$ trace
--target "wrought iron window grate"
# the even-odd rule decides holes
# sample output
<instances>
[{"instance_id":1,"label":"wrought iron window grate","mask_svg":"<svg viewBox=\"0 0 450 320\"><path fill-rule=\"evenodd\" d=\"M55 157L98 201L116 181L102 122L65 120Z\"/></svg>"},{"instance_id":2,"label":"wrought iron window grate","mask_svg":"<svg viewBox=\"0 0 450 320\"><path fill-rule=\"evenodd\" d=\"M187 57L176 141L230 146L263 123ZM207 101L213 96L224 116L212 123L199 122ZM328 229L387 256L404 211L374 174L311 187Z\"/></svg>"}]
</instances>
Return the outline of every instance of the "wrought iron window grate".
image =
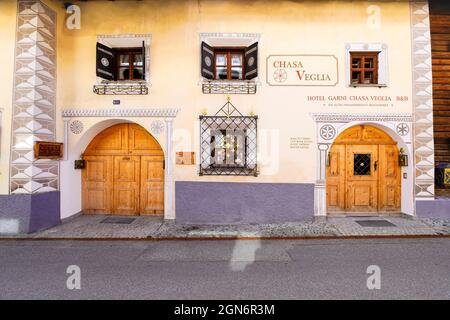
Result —
<instances>
[{"instance_id":1,"label":"wrought iron window grate","mask_svg":"<svg viewBox=\"0 0 450 320\"><path fill-rule=\"evenodd\" d=\"M243 116L229 101L213 116L200 116L200 160L199 175L227 175L258 176L257 163L257 116Z\"/></svg>"},{"instance_id":2,"label":"wrought iron window grate","mask_svg":"<svg viewBox=\"0 0 450 320\"><path fill-rule=\"evenodd\" d=\"M109 82L109 83L94 85L93 90L95 94L102 95L148 95L148 88L146 84L141 82L137 83L117 83L117 84Z\"/></svg>"},{"instance_id":3,"label":"wrought iron window grate","mask_svg":"<svg viewBox=\"0 0 450 320\"><path fill-rule=\"evenodd\" d=\"M202 92L205 94L255 94L257 86L255 82L237 82L215 81L210 81L202 84Z\"/></svg>"},{"instance_id":4,"label":"wrought iron window grate","mask_svg":"<svg viewBox=\"0 0 450 320\"><path fill-rule=\"evenodd\" d=\"M371 175L371 155L369 154L354 154L354 175L357 176L366 176Z\"/></svg>"}]
</instances>

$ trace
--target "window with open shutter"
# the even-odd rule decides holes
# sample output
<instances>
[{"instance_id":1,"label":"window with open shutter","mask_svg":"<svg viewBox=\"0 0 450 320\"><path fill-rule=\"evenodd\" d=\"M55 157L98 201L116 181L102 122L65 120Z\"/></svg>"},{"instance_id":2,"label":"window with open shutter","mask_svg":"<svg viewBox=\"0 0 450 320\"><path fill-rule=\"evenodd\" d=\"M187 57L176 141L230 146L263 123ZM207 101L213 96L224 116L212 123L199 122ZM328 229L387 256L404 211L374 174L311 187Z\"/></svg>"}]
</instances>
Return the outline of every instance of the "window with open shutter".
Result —
<instances>
[{"instance_id":1,"label":"window with open shutter","mask_svg":"<svg viewBox=\"0 0 450 320\"><path fill-rule=\"evenodd\" d=\"M207 79L214 79L214 48L210 46L204 42L202 42L202 50L201 57L202 55L201 69L201 75Z\"/></svg>"},{"instance_id":2,"label":"window with open shutter","mask_svg":"<svg viewBox=\"0 0 450 320\"><path fill-rule=\"evenodd\" d=\"M106 46L100 43L97 43L96 52L96 75L101 78L107 80L114 80L114 74L115 64L114 53L113 49Z\"/></svg>"},{"instance_id":3,"label":"window with open shutter","mask_svg":"<svg viewBox=\"0 0 450 320\"><path fill-rule=\"evenodd\" d=\"M97 82L93 87L94 93L102 95L144 95L148 94L149 77L149 47L151 40L151 34L143 35L102 35L97 37L96 56L96 68Z\"/></svg>"},{"instance_id":4,"label":"window with open shutter","mask_svg":"<svg viewBox=\"0 0 450 320\"><path fill-rule=\"evenodd\" d=\"M146 42L142 41L142 56L143 74L142 79L145 80L146 78L146 63L145 65L146 60L145 43Z\"/></svg>"},{"instance_id":5,"label":"window with open shutter","mask_svg":"<svg viewBox=\"0 0 450 320\"><path fill-rule=\"evenodd\" d=\"M255 43L246 48L245 53L245 79L248 80L252 79L258 76L258 68L257 64L258 60L258 42Z\"/></svg>"},{"instance_id":6,"label":"window with open shutter","mask_svg":"<svg viewBox=\"0 0 450 320\"><path fill-rule=\"evenodd\" d=\"M240 47L236 46L224 47L213 47L202 41L201 70L201 75L206 81L202 82L203 93L210 94L210 93L223 94L252 94L256 93L256 83L253 81L245 81L255 79L258 75L258 66L257 62L258 50L258 43L256 42L248 47Z\"/></svg>"}]
</instances>

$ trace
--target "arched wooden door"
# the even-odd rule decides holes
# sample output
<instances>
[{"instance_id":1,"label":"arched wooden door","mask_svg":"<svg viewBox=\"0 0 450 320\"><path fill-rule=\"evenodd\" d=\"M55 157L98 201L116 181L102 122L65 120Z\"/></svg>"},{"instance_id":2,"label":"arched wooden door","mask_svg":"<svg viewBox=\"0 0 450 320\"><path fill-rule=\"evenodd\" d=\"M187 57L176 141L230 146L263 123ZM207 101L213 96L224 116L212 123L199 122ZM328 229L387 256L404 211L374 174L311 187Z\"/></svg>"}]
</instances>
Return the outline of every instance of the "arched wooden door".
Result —
<instances>
[{"instance_id":1,"label":"arched wooden door","mask_svg":"<svg viewBox=\"0 0 450 320\"><path fill-rule=\"evenodd\" d=\"M400 212L401 186L397 143L387 134L374 126L360 125L348 129L339 135L331 147L328 157L326 182L327 194L327 209L328 213L364 214Z\"/></svg>"},{"instance_id":2,"label":"arched wooden door","mask_svg":"<svg viewBox=\"0 0 450 320\"><path fill-rule=\"evenodd\" d=\"M164 154L158 142L142 127L138 125L125 123L112 126L99 133L91 142L83 155L83 159L86 160L86 166L82 174L82 207L84 213L128 215L149 214L162 214L164 209Z\"/></svg>"}]
</instances>

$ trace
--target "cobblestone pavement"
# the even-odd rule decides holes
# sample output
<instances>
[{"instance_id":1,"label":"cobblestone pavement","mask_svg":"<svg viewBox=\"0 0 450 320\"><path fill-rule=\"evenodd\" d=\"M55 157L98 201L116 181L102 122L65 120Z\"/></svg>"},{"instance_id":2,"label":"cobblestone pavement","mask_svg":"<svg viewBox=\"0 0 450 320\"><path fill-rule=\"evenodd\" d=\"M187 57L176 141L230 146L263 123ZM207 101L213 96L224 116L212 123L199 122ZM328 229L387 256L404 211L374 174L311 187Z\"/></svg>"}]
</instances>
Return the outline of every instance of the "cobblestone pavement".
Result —
<instances>
[{"instance_id":1,"label":"cobblestone pavement","mask_svg":"<svg viewBox=\"0 0 450 320\"><path fill-rule=\"evenodd\" d=\"M379 236L429 236L450 235L450 220L438 219L416 219L405 217L353 217L331 218L321 221L312 221L271 224L219 225L206 225L178 224L164 221L161 217L142 216L136 217L122 217L98 215L82 215L53 228L32 234L17 235L1 235L0 238L59 239L105 239L162 239L175 238L179 239L190 238L204 238L208 239L225 238L301 238ZM366 226L368 221L383 226ZM111 219L115 220L105 224L105 219Z\"/></svg>"}]
</instances>

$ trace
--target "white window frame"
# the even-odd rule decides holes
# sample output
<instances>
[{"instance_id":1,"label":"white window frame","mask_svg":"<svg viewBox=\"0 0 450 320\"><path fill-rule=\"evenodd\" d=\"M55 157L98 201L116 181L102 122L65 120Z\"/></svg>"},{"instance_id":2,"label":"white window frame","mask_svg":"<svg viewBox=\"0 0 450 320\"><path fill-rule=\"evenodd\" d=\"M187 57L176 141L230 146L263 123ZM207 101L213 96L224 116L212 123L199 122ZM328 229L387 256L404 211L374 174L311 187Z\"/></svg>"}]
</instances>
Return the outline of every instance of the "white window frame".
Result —
<instances>
[{"instance_id":1,"label":"white window frame","mask_svg":"<svg viewBox=\"0 0 450 320\"><path fill-rule=\"evenodd\" d=\"M388 57L387 59L388 52L388 48L386 44L382 43L347 43L346 46L345 62L346 72L346 83L348 87L388 87ZM378 84L352 84L350 72L351 68L350 63L350 52L379 52L378 57Z\"/></svg>"},{"instance_id":2,"label":"white window frame","mask_svg":"<svg viewBox=\"0 0 450 320\"><path fill-rule=\"evenodd\" d=\"M259 33L211 33L201 32L199 35L199 43L198 47L199 49L198 68L199 76L200 78L198 84L201 85L205 83L215 82L220 83L222 82L233 85L234 84L238 85L244 83L253 83L257 85L261 85L261 82L259 78L261 69L260 66L260 60L261 55L260 52L261 44L260 40L261 34ZM213 47L247 47L251 45L256 42L258 42L258 55L257 64L258 76L250 80L221 80L213 79L213 80L204 78L201 74L201 58L202 54L201 49L201 43L204 42L209 45Z\"/></svg>"},{"instance_id":3,"label":"white window frame","mask_svg":"<svg viewBox=\"0 0 450 320\"><path fill-rule=\"evenodd\" d=\"M116 80L106 81L98 76L95 83L98 85L113 85L115 86L123 84L128 86L133 85L133 81L137 85L144 83L148 86L151 86L150 75L150 49L152 38L152 34L118 34L114 35L97 35L97 42L105 45L113 49L116 48L134 47L135 45L130 45L130 41L132 43L136 42L136 48L142 46L142 41L144 41L145 53L145 80L140 81L120 80Z\"/></svg>"}]
</instances>

